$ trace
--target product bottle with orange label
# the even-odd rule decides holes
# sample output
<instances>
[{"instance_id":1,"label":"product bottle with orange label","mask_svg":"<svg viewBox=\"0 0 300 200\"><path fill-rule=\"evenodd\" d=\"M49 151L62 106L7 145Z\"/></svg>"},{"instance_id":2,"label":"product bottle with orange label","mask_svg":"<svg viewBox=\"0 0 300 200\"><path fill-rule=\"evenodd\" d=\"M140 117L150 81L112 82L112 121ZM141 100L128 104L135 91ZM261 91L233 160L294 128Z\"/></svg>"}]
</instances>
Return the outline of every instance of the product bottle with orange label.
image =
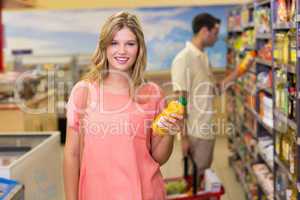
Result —
<instances>
[{"instance_id":1,"label":"product bottle with orange label","mask_svg":"<svg viewBox=\"0 0 300 200\"><path fill-rule=\"evenodd\" d=\"M255 58L256 54L256 52L255 51L251 51L247 53L245 57L238 66L238 74L239 76L245 73L247 70L251 61Z\"/></svg>"},{"instance_id":2,"label":"product bottle with orange label","mask_svg":"<svg viewBox=\"0 0 300 200\"><path fill-rule=\"evenodd\" d=\"M185 106L187 105L187 101L185 97L181 96L180 96L178 100L174 101L171 101L168 105L155 119L152 124L152 128L155 135L156 134L160 136L164 136L168 131L167 129L163 127L162 122L164 117L171 118L171 115L174 114L183 115L185 111Z\"/></svg>"}]
</instances>

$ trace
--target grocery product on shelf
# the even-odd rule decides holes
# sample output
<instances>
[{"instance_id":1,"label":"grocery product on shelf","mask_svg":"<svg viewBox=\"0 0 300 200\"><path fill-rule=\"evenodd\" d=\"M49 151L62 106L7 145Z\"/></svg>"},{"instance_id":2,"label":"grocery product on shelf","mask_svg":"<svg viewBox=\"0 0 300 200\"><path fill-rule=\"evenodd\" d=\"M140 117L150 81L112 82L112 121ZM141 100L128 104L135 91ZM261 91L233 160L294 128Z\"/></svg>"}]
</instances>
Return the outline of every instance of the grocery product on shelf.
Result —
<instances>
[{"instance_id":1,"label":"grocery product on shelf","mask_svg":"<svg viewBox=\"0 0 300 200\"><path fill-rule=\"evenodd\" d=\"M244 74L252 63L252 62L254 59L256 55L256 52L254 51L251 51L247 52L245 57L244 58L238 66L238 75L240 75Z\"/></svg>"},{"instance_id":2,"label":"grocery product on shelf","mask_svg":"<svg viewBox=\"0 0 300 200\"><path fill-rule=\"evenodd\" d=\"M271 33L271 15L270 8L268 7L260 7L262 8L257 8L254 12L254 21L255 25L256 33Z\"/></svg>"},{"instance_id":3,"label":"grocery product on shelf","mask_svg":"<svg viewBox=\"0 0 300 200\"><path fill-rule=\"evenodd\" d=\"M265 71L261 72L257 75L257 79L256 83L259 88L265 89L272 90L272 72L271 70L269 71Z\"/></svg>"},{"instance_id":4,"label":"grocery product on shelf","mask_svg":"<svg viewBox=\"0 0 300 200\"><path fill-rule=\"evenodd\" d=\"M276 12L277 23L288 22L295 22L296 14L296 0L277 0L277 14Z\"/></svg>"},{"instance_id":5,"label":"grocery product on shelf","mask_svg":"<svg viewBox=\"0 0 300 200\"><path fill-rule=\"evenodd\" d=\"M286 32L280 31L282 32L276 32L275 37L274 55L274 59L276 63L281 64L295 64L296 62L297 57L296 42L296 32L294 28L293 28L287 32L285 31Z\"/></svg>"},{"instance_id":6,"label":"grocery product on shelf","mask_svg":"<svg viewBox=\"0 0 300 200\"><path fill-rule=\"evenodd\" d=\"M264 60L268 61L272 61L272 43L270 39L263 47L258 50L258 57Z\"/></svg>"},{"instance_id":7,"label":"grocery product on shelf","mask_svg":"<svg viewBox=\"0 0 300 200\"><path fill-rule=\"evenodd\" d=\"M273 54L274 60L275 61L279 63L282 62L284 54L283 56L284 41L283 43L284 39L284 33L279 32L275 34L275 42ZM287 56L286 54L285 56Z\"/></svg>"},{"instance_id":8,"label":"grocery product on shelf","mask_svg":"<svg viewBox=\"0 0 300 200\"><path fill-rule=\"evenodd\" d=\"M275 173L276 178L275 181L275 187L277 192L278 190L277 196L281 199L288 199L286 194L286 190L288 186L289 182L287 176L280 170L282 169L278 169Z\"/></svg>"},{"instance_id":9,"label":"grocery product on shelf","mask_svg":"<svg viewBox=\"0 0 300 200\"><path fill-rule=\"evenodd\" d=\"M274 183L274 179L272 174L268 168L265 164L254 164L252 168L253 168L253 171L257 177L259 183L265 192L268 200L273 200L274 198L274 189L273 185Z\"/></svg>"},{"instance_id":10,"label":"grocery product on shelf","mask_svg":"<svg viewBox=\"0 0 300 200\"><path fill-rule=\"evenodd\" d=\"M273 127L273 103L272 98L268 97L264 92L260 92L259 95L259 99L260 105L259 110L259 114L263 122L269 127Z\"/></svg>"},{"instance_id":11,"label":"grocery product on shelf","mask_svg":"<svg viewBox=\"0 0 300 200\"><path fill-rule=\"evenodd\" d=\"M249 29L242 33L243 47L243 49L254 49L255 43L255 38L254 40L255 36L254 29Z\"/></svg>"},{"instance_id":12,"label":"grocery product on shelf","mask_svg":"<svg viewBox=\"0 0 300 200\"><path fill-rule=\"evenodd\" d=\"M296 172L295 167L295 158L296 154L295 147L296 145L295 132L293 129L289 128L287 132L281 134L281 139L280 137L281 145L281 150L279 155L279 159L285 164L288 169L289 172L293 175L295 175Z\"/></svg>"},{"instance_id":13,"label":"grocery product on shelf","mask_svg":"<svg viewBox=\"0 0 300 200\"><path fill-rule=\"evenodd\" d=\"M289 39L289 63L292 64L296 64L297 58L297 46L296 41L297 39L296 34L296 30L297 29L294 28L290 29L288 33Z\"/></svg>"},{"instance_id":14,"label":"grocery product on shelf","mask_svg":"<svg viewBox=\"0 0 300 200\"><path fill-rule=\"evenodd\" d=\"M286 86L287 77L286 73L282 70L277 70L275 76L275 98L276 96L275 103L275 108L278 108L279 110L287 115L288 113L288 90Z\"/></svg>"},{"instance_id":15,"label":"grocery product on shelf","mask_svg":"<svg viewBox=\"0 0 300 200\"><path fill-rule=\"evenodd\" d=\"M277 22L284 22L288 21L288 8L286 2L286 0L278 0L277 16Z\"/></svg>"},{"instance_id":16,"label":"grocery product on shelf","mask_svg":"<svg viewBox=\"0 0 300 200\"><path fill-rule=\"evenodd\" d=\"M258 138L257 149L262 158L263 158L271 169L273 169L274 157L273 153L274 147L273 141L271 137L267 136L263 137L260 137Z\"/></svg>"},{"instance_id":17,"label":"grocery product on shelf","mask_svg":"<svg viewBox=\"0 0 300 200\"><path fill-rule=\"evenodd\" d=\"M247 8L247 7L241 10L241 25L242 23L243 27L247 27L247 25L251 24L253 21L253 16L252 18L253 14L254 8L250 6L250 8Z\"/></svg>"},{"instance_id":18,"label":"grocery product on shelf","mask_svg":"<svg viewBox=\"0 0 300 200\"><path fill-rule=\"evenodd\" d=\"M292 74L289 76L288 77L288 99L289 97L288 104L288 118L292 120L296 120L296 75Z\"/></svg>"},{"instance_id":19,"label":"grocery product on shelf","mask_svg":"<svg viewBox=\"0 0 300 200\"><path fill-rule=\"evenodd\" d=\"M228 20L227 25L227 29L230 31L236 29L241 29L242 25L241 27L241 17L239 12L233 12L231 13L230 13L227 20Z\"/></svg>"},{"instance_id":20,"label":"grocery product on shelf","mask_svg":"<svg viewBox=\"0 0 300 200\"><path fill-rule=\"evenodd\" d=\"M286 199L291 200L297 200L297 193L298 191L296 187L292 185L290 185L286 190Z\"/></svg>"}]
</instances>

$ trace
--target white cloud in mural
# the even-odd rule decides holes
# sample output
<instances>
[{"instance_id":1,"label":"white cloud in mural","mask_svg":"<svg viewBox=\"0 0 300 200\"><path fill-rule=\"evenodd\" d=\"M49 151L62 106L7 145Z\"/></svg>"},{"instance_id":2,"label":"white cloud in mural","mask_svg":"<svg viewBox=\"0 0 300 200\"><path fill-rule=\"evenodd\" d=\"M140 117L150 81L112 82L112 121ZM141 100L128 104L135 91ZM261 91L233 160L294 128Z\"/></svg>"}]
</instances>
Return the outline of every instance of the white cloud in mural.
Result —
<instances>
[{"instance_id":1,"label":"white cloud in mural","mask_svg":"<svg viewBox=\"0 0 300 200\"><path fill-rule=\"evenodd\" d=\"M102 26L104 22L109 16L118 11L119 10L97 10L81 11L76 10L72 11L51 11L17 12L4 12L3 20L5 24L8 24L13 27L30 29L38 31L47 32L68 32L87 33L94 34L98 35ZM153 25L148 25L147 23L143 23L143 29L148 40L157 39L162 39L163 35L170 32L174 26L185 30L189 30L189 26L185 22L177 20L167 19L161 20L157 20L153 21L154 18L162 18L175 16L179 14L187 11L187 8L183 8L181 9L177 9L173 12L158 11L154 12L143 12L131 10L130 12L134 13L142 19L140 20L146 22L151 20ZM154 27L160 27L159 30L152 28Z\"/></svg>"},{"instance_id":2,"label":"white cloud in mural","mask_svg":"<svg viewBox=\"0 0 300 200\"><path fill-rule=\"evenodd\" d=\"M189 31L189 25L186 23L182 21L176 20L162 20L155 23L150 25L150 24L145 25L143 28L145 35L146 40L150 41L156 39L160 40L162 39L171 32L174 28L181 29ZM159 27L159 30L156 30L158 29L153 27Z\"/></svg>"},{"instance_id":3,"label":"white cloud in mural","mask_svg":"<svg viewBox=\"0 0 300 200\"><path fill-rule=\"evenodd\" d=\"M154 53L153 57L155 57L156 58L152 61L154 62L149 62L147 68L149 70L161 69L162 67L166 69L167 69L171 66L161 66L162 62L163 61L167 59L171 56L172 56L181 50L184 46L185 45L181 43L183 42L174 42L168 41L170 42L157 42L155 46L153 51Z\"/></svg>"},{"instance_id":4,"label":"white cloud in mural","mask_svg":"<svg viewBox=\"0 0 300 200\"><path fill-rule=\"evenodd\" d=\"M102 26L103 19L105 19L112 13L108 11L94 12L89 12L85 11L81 12L75 11L74 12L60 11L61 12L56 11L50 12L51 11L44 12L40 11L38 12L26 13L26 12L18 14L18 13L12 14L14 13L4 13L4 23L8 24L13 27L31 29L36 31L47 32L79 32L85 33L98 34L100 26Z\"/></svg>"}]
</instances>

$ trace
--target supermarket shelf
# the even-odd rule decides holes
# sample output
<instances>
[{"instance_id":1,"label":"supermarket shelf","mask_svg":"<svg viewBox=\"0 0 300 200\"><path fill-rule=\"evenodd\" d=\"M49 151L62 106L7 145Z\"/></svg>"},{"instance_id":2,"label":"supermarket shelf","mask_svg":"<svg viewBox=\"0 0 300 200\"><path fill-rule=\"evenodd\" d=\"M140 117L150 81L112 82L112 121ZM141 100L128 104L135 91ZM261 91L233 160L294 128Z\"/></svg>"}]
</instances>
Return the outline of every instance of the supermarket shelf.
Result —
<instances>
[{"instance_id":1,"label":"supermarket shelf","mask_svg":"<svg viewBox=\"0 0 300 200\"><path fill-rule=\"evenodd\" d=\"M236 94L235 97L236 98L240 101L244 101L244 98L240 95Z\"/></svg>"},{"instance_id":2,"label":"supermarket shelf","mask_svg":"<svg viewBox=\"0 0 300 200\"><path fill-rule=\"evenodd\" d=\"M245 50L249 50L252 51L250 50L255 50L255 47L253 46L245 46L244 50L245 48Z\"/></svg>"},{"instance_id":3,"label":"supermarket shelf","mask_svg":"<svg viewBox=\"0 0 300 200\"><path fill-rule=\"evenodd\" d=\"M267 130L270 135L273 135L273 128L268 126L268 125L264 123L264 122L254 109L250 108L249 106L245 105L246 109L248 109L255 117L260 124Z\"/></svg>"},{"instance_id":4,"label":"supermarket shelf","mask_svg":"<svg viewBox=\"0 0 300 200\"><path fill-rule=\"evenodd\" d=\"M247 163L246 162L245 167L249 172L252 176L254 176L257 181L257 185L260 187L263 192L264 193L268 196L269 195L263 186L264 185L260 182L258 180L257 176L254 172L251 166Z\"/></svg>"},{"instance_id":5,"label":"supermarket shelf","mask_svg":"<svg viewBox=\"0 0 300 200\"><path fill-rule=\"evenodd\" d=\"M246 87L241 87L242 89L243 90L249 94L254 95L255 95L255 93L256 89L254 87L253 89Z\"/></svg>"},{"instance_id":6,"label":"supermarket shelf","mask_svg":"<svg viewBox=\"0 0 300 200\"><path fill-rule=\"evenodd\" d=\"M256 6L261 6L270 4L272 2L269 0L261 0L260 2L259 0L256 4Z\"/></svg>"},{"instance_id":7,"label":"supermarket shelf","mask_svg":"<svg viewBox=\"0 0 300 200\"><path fill-rule=\"evenodd\" d=\"M262 86L258 84L255 86L257 87L257 91L263 91L267 93L268 94L273 95L272 88L269 88Z\"/></svg>"},{"instance_id":8,"label":"supermarket shelf","mask_svg":"<svg viewBox=\"0 0 300 200\"><path fill-rule=\"evenodd\" d=\"M244 122L243 127L247 130L245 131L250 132L253 137L253 138L257 140L257 136L256 135L253 131L254 130L251 130Z\"/></svg>"},{"instance_id":9,"label":"supermarket shelf","mask_svg":"<svg viewBox=\"0 0 300 200\"><path fill-rule=\"evenodd\" d=\"M260 58L256 58L255 61L256 63L264 65L271 67L272 67L272 62L270 61L264 60Z\"/></svg>"},{"instance_id":10,"label":"supermarket shelf","mask_svg":"<svg viewBox=\"0 0 300 200\"><path fill-rule=\"evenodd\" d=\"M235 54L237 54L241 56L242 54L242 50L237 49L231 45L227 45L227 48L232 50Z\"/></svg>"},{"instance_id":11,"label":"supermarket shelf","mask_svg":"<svg viewBox=\"0 0 300 200\"><path fill-rule=\"evenodd\" d=\"M241 171L235 167L233 165L232 167L237 178L240 182L244 191L247 196L248 199L252 199L250 191L248 187L248 186L245 181L242 177L241 175Z\"/></svg>"},{"instance_id":12,"label":"supermarket shelf","mask_svg":"<svg viewBox=\"0 0 300 200\"><path fill-rule=\"evenodd\" d=\"M300 22L300 15L298 13L296 20L298 22Z\"/></svg>"},{"instance_id":13,"label":"supermarket shelf","mask_svg":"<svg viewBox=\"0 0 300 200\"><path fill-rule=\"evenodd\" d=\"M243 135L245 133L240 129L242 128L238 128L238 124L235 124L235 128L236 126L235 130L240 134L238 135ZM243 119L240 120L243 121Z\"/></svg>"},{"instance_id":14,"label":"supermarket shelf","mask_svg":"<svg viewBox=\"0 0 300 200\"><path fill-rule=\"evenodd\" d=\"M283 69L288 72L291 73L295 74L296 72L296 66L291 64L282 64L274 63L274 67L277 69Z\"/></svg>"},{"instance_id":15,"label":"supermarket shelf","mask_svg":"<svg viewBox=\"0 0 300 200\"><path fill-rule=\"evenodd\" d=\"M263 192L267 197L268 200L274 200L272 199L271 199L267 196L271 195L268 193L267 192L265 188L264 188L262 183L259 181L257 181L257 182L259 186ZM256 179L258 179L257 177Z\"/></svg>"},{"instance_id":16,"label":"supermarket shelf","mask_svg":"<svg viewBox=\"0 0 300 200\"><path fill-rule=\"evenodd\" d=\"M247 105L245 105L245 108L249 111L256 117L256 115L257 115L255 110Z\"/></svg>"},{"instance_id":17,"label":"supermarket shelf","mask_svg":"<svg viewBox=\"0 0 300 200\"><path fill-rule=\"evenodd\" d=\"M255 153L255 152L252 151L250 147L245 143L247 142L245 142L243 137L241 137L241 139L240 143L244 144L242 145L246 147L246 151L248 155L250 155L255 161L257 157ZM240 153L239 151L239 154L241 157Z\"/></svg>"},{"instance_id":18,"label":"supermarket shelf","mask_svg":"<svg viewBox=\"0 0 300 200\"><path fill-rule=\"evenodd\" d=\"M229 30L228 29L228 33L242 33L243 31L244 30L240 27L236 27L236 28Z\"/></svg>"},{"instance_id":19,"label":"supermarket shelf","mask_svg":"<svg viewBox=\"0 0 300 200\"><path fill-rule=\"evenodd\" d=\"M288 119L288 117L283 113L277 109L275 107L274 111L275 117L279 119L283 122L286 122L292 129L297 130L297 126L296 122L295 122L292 120Z\"/></svg>"},{"instance_id":20,"label":"supermarket shelf","mask_svg":"<svg viewBox=\"0 0 300 200\"><path fill-rule=\"evenodd\" d=\"M249 71L247 71L256 75L256 71L254 67L251 67Z\"/></svg>"},{"instance_id":21,"label":"supermarket shelf","mask_svg":"<svg viewBox=\"0 0 300 200\"><path fill-rule=\"evenodd\" d=\"M248 2L250 3L246 4L246 7L249 9L253 9L254 8L254 4L252 2Z\"/></svg>"},{"instance_id":22,"label":"supermarket shelf","mask_svg":"<svg viewBox=\"0 0 300 200\"><path fill-rule=\"evenodd\" d=\"M253 174L255 177L257 181L257 183L259 187L262 191L265 195L266 193L266 196L269 196L270 195L263 186L263 185L259 180L257 176L253 171L252 169ZM269 199L271 198L266 198Z\"/></svg>"},{"instance_id":23,"label":"supermarket shelf","mask_svg":"<svg viewBox=\"0 0 300 200\"><path fill-rule=\"evenodd\" d=\"M254 27L254 22L250 22L250 23L244 25L243 28L244 30L249 29L255 28Z\"/></svg>"},{"instance_id":24,"label":"supermarket shelf","mask_svg":"<svg viewBox=\"0 0 300 200\"><path fill-rule=\"evenodd\" d=\"M272 39L272 34L270 33L256 33L256 39Z\"/></svg>"},{"instance_id":25,"label":"supermarket shelf","mask_svg":"<svg viewBox=\"0 0 300 200\"><path fill-rule=\"evenodd\" d=\"M296 25L292 23L286 22L285 23L283 22L281 23L275 23L273 27L274 30L288 30L292 28L296 28Z\"/></svg>"},{"instance_id":26,"label":"supermarket shelf","mask_svg":"<svg viewBox=\"0 0 300 200\"><path fill-rule=\"evenodd\" d=\"M277 155L274 155L274 160L277 165L282 169L285 174L287 174L288 179L293 183L295 184L295 180L293 180L293 178L286 166L284 165L278 157Z\"/></svg>"},{"instance_id":27,"label":"supermarket shelf","mask_svg":"<svg viewBox=\"0 0 300 200\"><path fill-rule=\"evenodd\" d=\"M262 152L261 153L257 147L257 150L255 150L259 153L258 154L262 159L269 169L270 171L274 172L274 163L272 167L268 161L267 163L267 161L263 155Z\"/></svg>"},{"instance_id":28,"label":"supermarket shelf","mask_svg":"<svg viewBox=\"0 0 300 200\"><path fill-rule=\"evenodd\" d=\"M252 166L248 163L247 162L245 166L249 173L255 177L256 179L256 176L253 171Z\"/></svg>"},{"instance_id":29,"label":"supermarket shelf","mask_svg":"<svg viewBox=\"0 0 300 200\"><path fill-rule=\"evenodd\" d=\"M243 140L243 142L246 147L246 149L249 155L254 159L258 158L257 157L253 151L252 151L248 145L246 145L246 144Z\"/></svg>"},{"instance_id":30,"label":"supermarket shelf","mask_svg":"<svg viewBox=\"0 0 300 200\"><path fill-rule=\"evenodd\" d=\"M246 156L242 155L242 154L238 148L236 146L235 148L237 153L241 160L244 162L244 157Z\"/></svg>"}]
</instances>

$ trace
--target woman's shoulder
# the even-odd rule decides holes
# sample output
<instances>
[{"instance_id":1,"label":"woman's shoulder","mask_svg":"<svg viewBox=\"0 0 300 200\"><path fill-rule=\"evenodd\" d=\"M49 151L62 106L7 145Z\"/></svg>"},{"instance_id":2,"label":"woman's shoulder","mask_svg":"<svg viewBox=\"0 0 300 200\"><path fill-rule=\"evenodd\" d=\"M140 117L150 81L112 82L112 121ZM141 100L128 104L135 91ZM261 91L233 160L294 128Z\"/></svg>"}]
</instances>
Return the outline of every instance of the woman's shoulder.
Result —
<instances>
[{"instance_id":1,"label":"woman's shoulder","mask_svg":"<svg viewBox=\"0 0 300 200\"><path fill-rule=\"evenodd\" d=\"M81 80L76 83L75 84L72 89L72 92L81 92L79 93L85 92L83 93L91 91L92 88L96 86L96 83L88 81L89 80Z\"/></svg>"},{"instance_id":2,"label":"woman's shoulder","mask_svg":"<svg viewBox=\"0 0 300 200\"><path fill-rule=\"evenodd\" d=\"M89 81L85 80L81 80L77 82L76 82L74 86L73 85L73 89L77 89L81 88L82 89L90 87L91 83Z\"/></svg>"},{"instance_id":3,"label":"woman's shoulder","mask_svg":"<svg viewBox=\"0 0 300 200\"><path fill-rule=\"evenodd\" d=\"M81 105L85 102L87 101L87 97L88 97L91 91L91 86L93 85L89 82L85 80L80 80L74 85L71 91L70 98L72 101L76 102Z\"/></svg>"}]
</instances>

